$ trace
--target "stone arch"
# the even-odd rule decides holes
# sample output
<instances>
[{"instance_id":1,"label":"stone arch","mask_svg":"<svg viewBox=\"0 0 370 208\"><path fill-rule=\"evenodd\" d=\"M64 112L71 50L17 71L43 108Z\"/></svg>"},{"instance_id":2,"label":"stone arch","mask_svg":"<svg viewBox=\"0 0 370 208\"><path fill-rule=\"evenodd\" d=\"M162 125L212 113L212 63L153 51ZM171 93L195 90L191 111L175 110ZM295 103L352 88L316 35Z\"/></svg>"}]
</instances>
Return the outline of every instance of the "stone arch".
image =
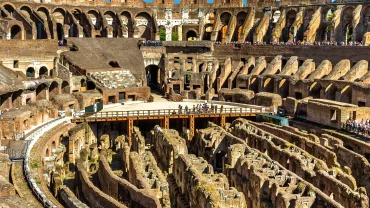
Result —
<instances>
[{"instance_id":1,"label":"stone arch","mask_svg":"<svg viewBox=\"0 0 370 208\"><path fill-rule=\"evenodd\" d=\"M65 81L63 81L62 84L62 88L61 88L63 93L70 93L70 87L69 82Z\"/></svg>"},{"instance_id":2,"label":"stone arch","mask_svg":"<svg viewBox=\"0 0 370 208\"><path fill-rule=\"evenodd\" d=\"M264 90L266 92L274 93L274 80L271 78L265 78L265 80L263 84Z\"/></svg>"},{"instance_id":3,"label":"stone arch","mask_svg":"<svg viewBox=\"0 0 370 208\"><path fill-rule=\"evenodd\" d=\"M327 8L323 9L321 14L322 18L322 19L318 33L319 34L318 39L320 41L330 41L331 39L331 35L333 31L332 26L332 21L334 9L331 7L325 7Z\"/></svg>"},{"instance_id":4,"label":"stone arch","mask_svg":"<svg viewBox=\"0 0 370 208\"><path fill-rule=\"evenodd\" d=\"M26 71L26 76L31 78L35 78L35 69L32 67L28 67Z\"/></svg>"},{"instance_id":5,"label":"stone arch","mask_svg":"<svg viewBox=\"0 0 370 208\"><path fill-rule=\"evenodd\" d=\"M59 86L58 82L54 81L53 81L50 86L49 89L49 95L51 96L58 95L59 93Z\"/></svg>"},{"instance_id":6,"label":"stone arch","mask_svg":"<svg viewBox=\"0 0 370 208\"><path fill-rule=\"evenodd\" d=\"M47 89L48 89L47 85L43 83L44 84L40 84L36 89L36 100L42 100L47 99Z\"/></svg>"},{"instance_id":7,"label":"stone arch","mask_svg":"<svg viewBox=\"0 0 370 208\"><path fill-rule=\"evenodd\" d=\"M43 15L40 17L44 18L47 18L47 20L50 16L50 10L43 6L41 6L39 7L36 8L37 13L38 11L40 15Z\"/></svg>"},{"instance_id":8,"label":"stone arch","mask_svg":"<svg viewBox=\"0 0 370 208\"><path fill-rule=\"evenodd\" d=\"M325 99L331 100L335 101L336 97L337 88L334 84L330 84L325 90Z\"/></svg>"},{"instance_id":9,"label":"stone arch","mask_svg":"<svg viewBox=\"0 0 370 208\"><path fill-rule=\"evenodd\" d=\"M138 38L144 38L147 40L151 40L152 38L153 23L151 15L146 12L139 12L135 17L135 23L136 21L135 30L135 36L136 34Z\"/></svg>"},{"instance_id":10,"label":"stone arch","mask_svg":"<svg viewBox=\"0 0 370 208\"><path fill-rule=\"evenodd\" d=\"M66 13L64 9L60 7L57 7L52 10L53 21L54 19L56 23L59 23L63 25L65 24L65 17Z\"/></svg>"},{"instance_id":11,"label":"stone arch","mask_svg":"<svg viewBox=\"0 0 370 208\"><path fill-rule=\"evenodd\" d=\"M232 41L243 41L245 40L240 40L241 32L242 32L242 28L244 23L247 19L247 17L248 13L244 11L241 11L237 13L236 18L237 24L236 22L235 32L234 30Z\"/></svg>"},{"instance_id":12,"label":"stone arch","mask_svg":"<svg viewBox=\"0 0 370 208\"><path fill-rule=\"evenodd\" d=\"M108 35L112 35L113 37L117 37L117 16L115 12L111 11L110 12L109 10L104 13L104 17L107 22L107 24L111 26L113 30L112 33L113 34L106 34Z\"/></svg>"},{"instance_id":13,"label":"stone arch","mask_svg":"<svg viewBox=\"0 0 370 208\"><path fill-rule=\"evenodd\" d=\"M12 16L14 12L16 7L11 3L9 2L5 2L7 3L3 3L2 5L6 11L11 15L9 16Z\"/></svg>"},{"instance_id":14,"label":"stone arch","mask_svg":"<svg viewBox=\"0 0 370 208\"><path fill-rule=\"evenodd\" d=\"M198 33L197 33L195 29L189 29L186 33L186 41L193 41L197 40Z\"/></svg>"},{"instance_id":15,"label":"stone arch","mask_svg":"<svg viewBox=\"0 0 370 208\"><path fill-rule=\"evenodd\" d=\"M133 33L132 28L133 28L132 21L132 14L128 11L123 11L120 13L120 17L122 22L120 23L122 27L121 35L119 36L128 37L133 37Z\"/></svg>"},{"instance_id":16,"label":"stone arch","mask_svg":"<svg viewBox=\"0 0 370 208\"><path fill-rule=\"evenodd\" d=\"M348 85L342 89L340 93L341 93L340 96L339 101L342 102L348 103L352 103L352 89L350 85Z\"/></svg>"},{"instance_id":17,"label":"stone arch","mask_svg":"<svg viewBox=\"0 0 370 208\"><path fill-rule=\"evenodd\" d=\"M283 38L284 42L287 42L289 39L289 34L293 31L290 31L294 28L292 27L294 22L295 22L298 11L294 10L295 9L291 9L286 12L286 25L283 31Z\"/></svg>"},{"instance_id":18,"label":"stone arch","mask_svg":"<svg viewBox=\"0 0 370 208\"><path fill-rule=\"evenodd\" d=\"M352 20L353 22L353 12L355 8L352 6L346 6L342 11L342 19L341 17L342 25L342 31L343 36L342 40L347 43L347 41L350 41L352 37L353 31Z\"/></svg>"},{"instance_id":19,"label":"stone arch","mask_svg":"<svg viewBox=\"0 0 370 208\"><path fill-rule=\"evenodd\" d=\"M319 83L315 82L311 84L309 88L308 95L308 96L312 96L314 98L320 98L320 95L322 87Z\"/></svg>"},{"instance_id":20,"label":"stone arch","mask_svg":"<svg viewBox=\"0 0 370 208\"><path fill-rule=\"evenodd\" d=\"M49 71L47 67L43 66L39 69L39 77L44 76L49 76Z\"/></svg>"},{"instance_id":21,"label":"stone arch","mask_svg":"<svg viewBox=\"0 0 370 208\"><path fill-rule=\"evenodd\" d=\"M227 12L222 12L220 16L221 26L222 24L220 31L218 32L217 41L219 41L225 44L226 38L228 27L229 24L232 16L231 13Z\"/></svg>"},{"instance_id":22,"label":"stone arch","mask_svg":"<svg viewBox=\"0 0 370 208\"><path fill-rule=\"evenodd\" d=\"M10 38L13 39L17 39L21 40L25 38L22 37L24 37L23 32L24 34L22 27L20 25L16 24L15 24L11 26L10 31Z\"/></svg>"},{"instance_id":23,"label":"stone arch","mask_svg":"<svg viewBox=\"0 0 370 208\"><path fill-rule=\"evenodd\" d=\"M94 26L95 30L99 30L101 26L100 17L99 12L95 10L89 10L87 13L91 22Z\"/></svg>"},{"instance_id":24,"label":"stone arch","mask_svg":"<svg viewBox=\"0 0 370 208\"><path fill-rule=\"evenodd\" d=\"M282 98L285 98L289 96L289 81L287 79L283 79L279 81L279 86L278 90L279 94Z\"/></svg>"}]
</instances>

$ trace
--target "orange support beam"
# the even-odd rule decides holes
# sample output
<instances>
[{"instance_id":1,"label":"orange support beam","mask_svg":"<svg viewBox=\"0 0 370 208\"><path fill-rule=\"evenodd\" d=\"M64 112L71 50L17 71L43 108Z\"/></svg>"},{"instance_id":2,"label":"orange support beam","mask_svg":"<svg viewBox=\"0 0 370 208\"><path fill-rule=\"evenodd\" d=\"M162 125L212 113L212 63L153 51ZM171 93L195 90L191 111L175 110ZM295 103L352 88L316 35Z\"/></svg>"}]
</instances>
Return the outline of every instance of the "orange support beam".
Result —
<instances>
[{"instance_id":1,"label":"orange support beam","mask_svg":"<svg viewBox=\"0 0 370 208\"><path fill-rule=\"evenodd\" d=\"M128 141L130 142L128 142L131 147L131 137L133 132L134 126L133 121L135 120L131 119L128 119L127 122L127 131Z\"/></svg>"},{"instance_id":2,"label":"orange support beam","mask_svg":"<svg viewBox=\"0 0 370 208\"><path fill-rule=\"evenodd\" d=\"M221 116L220 126L223 128L225 127L226 123L226 116Z\"/></svg>"},{"instance_id":3,"label":"orange support beam","mask_svg":"<svg viewBox=\"0 0 370 208\"><path fill-rule=\"evenodd\" d=\"M191 142L192 139L195 135L195 120L194 115L191 115L189 118L189 127L190 133L189 138Z\"/></svg>"}]
</instances>

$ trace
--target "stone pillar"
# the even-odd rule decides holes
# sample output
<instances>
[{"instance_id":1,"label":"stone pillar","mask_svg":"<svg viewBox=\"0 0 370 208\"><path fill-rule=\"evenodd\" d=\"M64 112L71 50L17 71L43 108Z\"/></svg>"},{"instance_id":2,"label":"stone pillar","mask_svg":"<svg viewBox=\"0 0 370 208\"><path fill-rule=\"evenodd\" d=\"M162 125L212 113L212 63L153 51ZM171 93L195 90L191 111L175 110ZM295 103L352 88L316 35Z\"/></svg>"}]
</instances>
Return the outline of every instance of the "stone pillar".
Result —
<instances>
[{"instance_id":1,"label":"stone pillar","mask_svg":"<svg viewBox=\"0 0 370 208\"><path fill-rule=\"evenodd\" d=\"M172 26L171 25L167 25L165 26L166 32L166 41L172 41Z\"/></svg>"},{"instance_id":2,"label":"stone pillar","mask_svg":"<svg viewBox=\"0 0 370 208\"><path fill-rule=\"evenodd\" d=\"M177 28L178 26L178 41L182 41L183 40L182 31L182 25L178 25Z\"/></svg>"}]
</instances>

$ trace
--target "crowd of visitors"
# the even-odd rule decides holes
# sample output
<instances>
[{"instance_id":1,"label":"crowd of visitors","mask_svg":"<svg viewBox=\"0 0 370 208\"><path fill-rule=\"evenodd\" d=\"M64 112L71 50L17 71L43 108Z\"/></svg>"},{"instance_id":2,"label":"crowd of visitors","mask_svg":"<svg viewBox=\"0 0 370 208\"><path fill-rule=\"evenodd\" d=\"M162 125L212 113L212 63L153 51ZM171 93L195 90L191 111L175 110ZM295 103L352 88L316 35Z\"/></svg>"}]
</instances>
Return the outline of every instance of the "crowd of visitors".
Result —
<instances>
[{"instance_id":1,"label":"crowd of visitors","mask_svg":"<svg viewBox=\"0 0 370 208\"><path fill-rule=\"evenodd\" d=\"M348 119L344 127L347 131L350 131L356 133L361 134L365 136L369 136L370 130L370 120L368 119L366 120L362 119L359 123L357 120L353 119Z\"/></svg>"},{"instance_id":2,"label":"crowd of visitors","mask_svg":"<svg viewBox=\"0 0 370 208\"><path fill-rule=\"evenodd\" d=\"M325 46L363 46L362 40L361 42L354 41L350 41L347 43L343 41L342 42L328 41L316 41L313 43L301 41L293 42L290 41L286 42L271 42L270 44L266 42L257 42L241 41L243 42L238 41L234 41L225 43L223 44L227 45L233 45L233 44L237 46L244 45L284 45L288 46L297 45L306 45ZM217 44L215 45L220 45L224 43L217 41L213 43Z\"/></svg>"},{"instance_id":3,"label":"crowd of visitors","mask_svg":"<svg viewBox=\"0 0 370 208\"><path fill-rule=\"evenodd\" d=\"M187 114L208 113L223 113L224 106L222 104L219 108L218 105L212 105L214 104L209 105L206 103L203 104L198 104L196 105L194 104L192 109L190 109L186 104L184 107L181 105L178 106L178 114ZM175 109L172 113L172 114L176 114L176 113Z\"/></svg>"}]
</instances>

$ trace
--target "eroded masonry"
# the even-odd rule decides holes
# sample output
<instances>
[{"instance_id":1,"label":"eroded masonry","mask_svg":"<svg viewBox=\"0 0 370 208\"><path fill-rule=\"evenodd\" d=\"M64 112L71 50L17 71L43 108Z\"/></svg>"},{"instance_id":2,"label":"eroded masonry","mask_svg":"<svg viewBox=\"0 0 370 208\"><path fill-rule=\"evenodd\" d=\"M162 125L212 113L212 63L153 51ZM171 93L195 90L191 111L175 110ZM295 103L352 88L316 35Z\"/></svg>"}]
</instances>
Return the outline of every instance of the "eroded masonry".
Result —
<instances>
[{"instance_id":1,"label":"eroded masonry","mask_svg":"<svg viewBox=\"0 0 370 208\"><path fill-rule=\"evenodd\" d=\"M169 0L148 2L132 0L92 1L0 1L0 207L97 207L115 208L119 207L234 208L286 207L351 208L368 208L370 192L370 25L370 2L296 1L249 0L247 6L240 0L214 0L212 4L204 0L182 0L179 4Z\"/></svg>"}]
</instances>

